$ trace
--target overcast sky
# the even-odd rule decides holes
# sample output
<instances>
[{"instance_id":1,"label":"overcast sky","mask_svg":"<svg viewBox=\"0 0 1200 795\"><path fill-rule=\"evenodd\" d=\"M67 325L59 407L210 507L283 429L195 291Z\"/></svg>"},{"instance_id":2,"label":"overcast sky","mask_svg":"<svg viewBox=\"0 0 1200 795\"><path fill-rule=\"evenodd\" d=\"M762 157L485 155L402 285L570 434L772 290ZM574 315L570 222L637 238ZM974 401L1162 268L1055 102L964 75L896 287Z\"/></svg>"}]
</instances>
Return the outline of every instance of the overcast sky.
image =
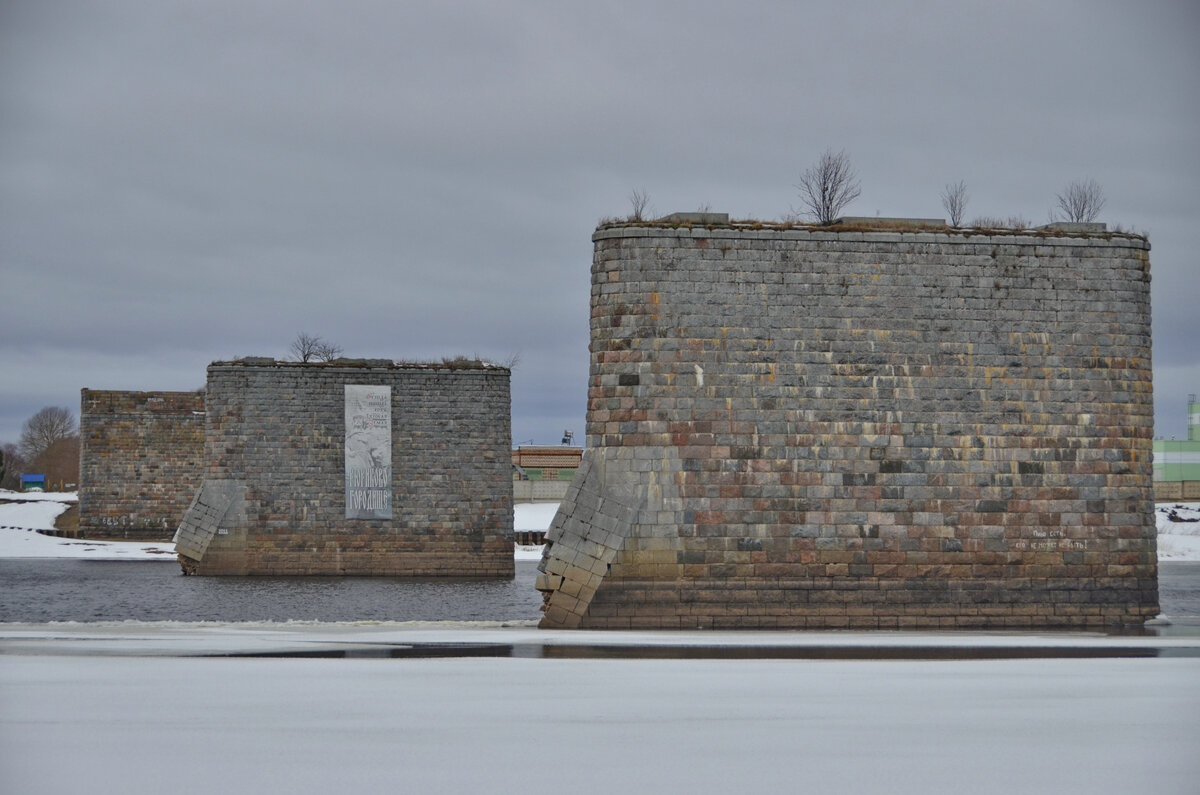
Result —
<instances>
[{"instance_id":1,"label":"overcast sky","mask_svg":"<svg viewBox=\"0 0 1200 795\"><path fill-rule=\"evenodd\" d=\"M352 356L432 359L461 354L520 360L513 377L513 443L557 443L565 427L583 437L587 373L590 235L601 217L628 214L632 189L645 189L656 214L708 207L737 217L776 220L800 204L794 184L825 148L846 149L861 177L862 193L848 215L945 217L938 195L946 183L964 179L971 194L966 217L1019 215L1044 224L1058 192L1071 181L1093 177L1109 197L1101 219L1151 235L1157 435L1184 437L1186 393L1200 391L1196 262L1200 194L1200 3L1180 2L794 2L256 2L3 1L0 17L0 441L16 441L23 421L46 404L79 409L79 389L185 390L203 387L208 362L250 355L284 356L298 331L322 335Z\"/></svg>"}]
</instances>

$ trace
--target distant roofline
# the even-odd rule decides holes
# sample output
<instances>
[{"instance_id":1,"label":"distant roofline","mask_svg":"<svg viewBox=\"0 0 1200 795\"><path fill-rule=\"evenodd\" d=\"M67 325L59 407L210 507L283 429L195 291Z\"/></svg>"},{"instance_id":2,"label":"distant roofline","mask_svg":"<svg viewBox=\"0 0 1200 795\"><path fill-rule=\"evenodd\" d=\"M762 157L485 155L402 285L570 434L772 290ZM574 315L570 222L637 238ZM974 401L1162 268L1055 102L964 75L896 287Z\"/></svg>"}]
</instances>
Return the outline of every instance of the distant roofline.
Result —
<instances>
[{"instance_id":1,"label":"distant roofline","mask_svg":"<svg viewBox=\"0 0 1200 795\"><path fill-rule=\"evenodd\" d=\"M549 451L560 452L581 451L585 448L579 445L543 444L521 444L512 446L513 451Z\"/></svg>"}]
</instances>

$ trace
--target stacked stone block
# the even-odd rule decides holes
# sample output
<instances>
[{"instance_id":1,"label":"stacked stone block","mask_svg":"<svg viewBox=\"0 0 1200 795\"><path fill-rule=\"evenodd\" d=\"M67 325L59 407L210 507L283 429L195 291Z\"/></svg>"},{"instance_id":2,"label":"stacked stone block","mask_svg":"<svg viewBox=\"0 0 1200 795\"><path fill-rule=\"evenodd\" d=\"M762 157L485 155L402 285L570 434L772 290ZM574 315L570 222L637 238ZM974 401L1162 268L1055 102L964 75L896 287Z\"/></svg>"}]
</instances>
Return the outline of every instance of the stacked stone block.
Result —
<instances>
[{"instance_id":1,"label":"stacked stone block","mask_svg":"<svg viewBox=\"0 0 1200 795\"><path fill-rule=\"evenodd\" d=\"M594 236L587 455L550 530L539 586L546 596L545 627L983 628L1100 627L1141 622L1158 614L1151 467L1152 405L1148 243L1139 236L1059 230L1004 234L949 230L645 224L601 227Z\"/></svg>"},{"instance_id":2,"label":"stacked stone block","mask_svg":"<svg viewBox=\"0 0 1200 795\"><path fill-rule=\"evenodd\" d=\"M200 484L203 460L204 428L204 396L202 392L133 392L82 389L81 394L80 429L79 535L91 538L123 538L145 540L169 540Z\"/></svg>"},{"instance_id":3,"label":"stacked stone block","mask_svg":"<svg viewBox=\"0 0 1200 795\"><path fill-rule=\"evenodd\" d=\"M305 364L258 358L216 363L209 366L204 481L175 538L185 572L207 575L376 575L509 577L514 573L509 370L479 363L401 364L385 360L346 360ZM391 387L392 519L347 519L345 501L345 390L347 384Z\"/></svg>"}]
</instances>

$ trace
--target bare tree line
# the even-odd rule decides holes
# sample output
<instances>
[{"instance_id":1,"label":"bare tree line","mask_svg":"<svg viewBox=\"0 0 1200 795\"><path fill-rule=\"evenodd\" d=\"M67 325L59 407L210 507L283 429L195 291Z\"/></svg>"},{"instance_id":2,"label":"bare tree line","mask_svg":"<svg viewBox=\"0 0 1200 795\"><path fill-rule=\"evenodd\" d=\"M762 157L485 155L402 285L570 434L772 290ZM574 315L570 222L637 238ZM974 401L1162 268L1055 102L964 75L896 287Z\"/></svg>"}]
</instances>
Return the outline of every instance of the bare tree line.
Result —
<instances>
[{"instance_id":1,"label":"bare tree line","mask_svg":"<svg viewBox=\"0 0 1200 795\"><path fill-rule=\"evenodd\" d=\"M1070 183L1056 198L1062 221L1087 223L1094 222L1106 203L1106 198L1100 185L1090 178L1085 180Z\"/></svg>"},{"instance_id":2,"label":"bare tree line","mask_svg":"<svg viewBox=\"0 0 1200 795\"><path fill-rule=\"evenodd\" d=\"M947 184L941 196L943 206L950 217L950 226L959 227L962 223L968 198L965 182L961 180L956 183Z\"/></svg>"},{"instance_id":3,"label":"bare tree line","mask_svg":"<svg viewBox=\"0 0 1200 795\"><path fill-rule=\"evenodd\" d=\"M827 149L813 166L803 172L797 187L802 207L784 216L785 221L794 222L806 217L821 226L833 224L846 207L861 195L861 184L846 152ZM1057 210L1050 213L1050 223L1089 223L1095 221L1107 202L1103 190L1095 180L1089 178L1069 183L1056 197ZM967 223L965 213L970 196L964 179L946 185L940 195L941 202L953 227L1008 229L1029 229L1033 224L1022 215L1011 215L1005 218L990 216L978 216ZM632 211L626 220L637 222L648 220L648 193L643 189L634 189L629 196ZM710 210L706 204L701 207L702 213Z\"/></svg>"},{"instance_id":4,"label":"bare tree line","mask_svg":"<svg viewBox=\"0 0 1200 795\"><path fill-rule=\"evenodd\" d=\"M649 212L649 201L648 194L645 189L634 189L629 196L632 211L629 220L639 222L646 220Z\"/></svg>"},{"instance_id":5,"label":"bare tree line","mask_svg":"<svg viewBox=\"0 0 1200 795\"><path fill-rule=\"evenodd\" d=\"M35 459L55 442L78 433L78 427L75 416L68 408L48 406L38 411L24 423L18 444L21 454L29 460Z\"/></svg>"},{"instance_id":6,"label":"bare tree line","mask_svg":"<svg viewBox=\"0 0 1200 795\"><path fill-rule=\"evenodd\" d=\"M15 490L21 487L21 475L35 472L46 475L48 484L74 482L78 480L79 447L80 441L76 417L70 409L64 407L46 406L24 422L18 442L0 445L0 488Z\"/></svg>"},{"instance_id":7,"label":"bare tree line","mask_svg":"<svg viewBox=\"0 0 1200 795\"><path fill-rule=\"evenodd\" d=\"M820 225L831 225L840 215L843 209L860 196L861 189L858 178L844 150L836 153L827 148L816 164L801 174L800 182L796 185L805 214L812 218Z\"/></svg>"},{"instance_id":8,"label":"bare tree line","mask_svg":"<svg viewBox=\"0 0 1200 795\"><path fill-rule=\"evenodd\" d=\"M305 332L299 332L288 349L297 361L304 362L317 361L328 362L340 357L343 351L342 347L326 340L317 335L311 335Z\"/></svg>"}]
</instances>

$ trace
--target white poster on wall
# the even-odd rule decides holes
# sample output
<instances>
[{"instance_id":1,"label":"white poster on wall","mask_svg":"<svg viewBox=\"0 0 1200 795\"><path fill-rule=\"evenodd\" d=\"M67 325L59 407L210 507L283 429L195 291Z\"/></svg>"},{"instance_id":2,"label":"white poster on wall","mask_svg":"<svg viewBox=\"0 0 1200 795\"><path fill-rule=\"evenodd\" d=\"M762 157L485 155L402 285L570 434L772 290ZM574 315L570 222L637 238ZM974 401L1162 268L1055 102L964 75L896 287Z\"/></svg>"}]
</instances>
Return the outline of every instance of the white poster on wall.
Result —
<instances>
[{"instance_id":1,"label":"white poster on wall","mask_svg":"<svg viewBox=\"0 0 1200 795\"><path fill-rule=\"evenodd\" d=\"M391 418L391 386L357 385L345 385L345 515L347 519L392 519Z\"/></svg>"}]
</instances>

